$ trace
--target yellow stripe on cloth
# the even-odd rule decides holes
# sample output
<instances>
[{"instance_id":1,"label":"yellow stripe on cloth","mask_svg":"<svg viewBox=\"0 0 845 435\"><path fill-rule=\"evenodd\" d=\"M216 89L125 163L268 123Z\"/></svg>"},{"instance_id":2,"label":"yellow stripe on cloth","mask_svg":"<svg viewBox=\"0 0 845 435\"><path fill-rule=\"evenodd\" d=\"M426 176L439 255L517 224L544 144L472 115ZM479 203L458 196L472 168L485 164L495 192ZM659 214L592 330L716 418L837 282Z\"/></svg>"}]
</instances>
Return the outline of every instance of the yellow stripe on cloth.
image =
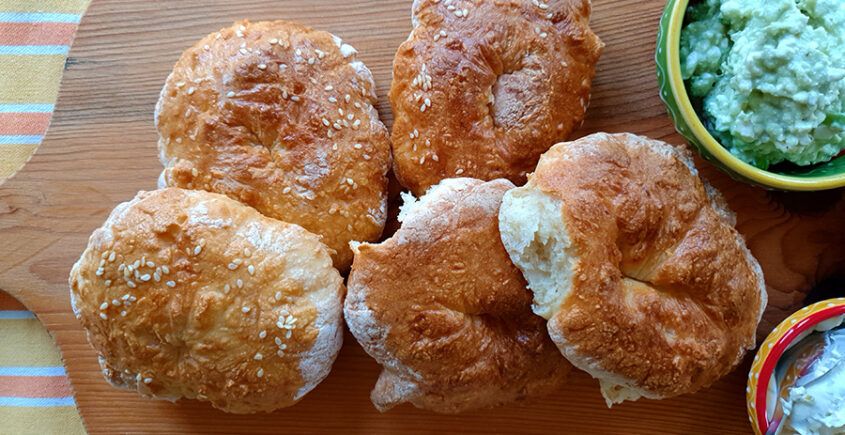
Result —
<instances>
[{"instance_id":1,"label":"yellow stripe on cloth","mask_svg":"<svg viewBox=\"0 0 845 435\"><path fill-rule=\"evenodd\" d=\"M65 55L0 55L0 103L54 103L56 99L65 59Z\"/></svg>"},{"instance_id":2,"label":"yellow stripe on cloth","mask_svg":"<svg viewBox=\"0 0 845 435\"><path fill-rule=\"evenodd\" d=\"M77 411L74 406L63 406L46 408L40 407L10 407L0 406L0 434L40 435L49 434L64 434L73 435L86 433L82 425Z\"/></svg>"},{"instance_id":3,"label":"yellow stripe on cloth","mask_svg":"<svg viewBox=\"0 0 845 435\"><path fill-rule=\"evenodd\" d=\"M37 147L37 145L20 145L15 144L11 145L0 145L0 154L2 154L2 158L0 158L0 181L9 177L22 167Z\"/></svg>"},{"instance_id":4,"label":"yellow stripe on cloth","mask_svg":"<svg viewBox=\"0 0 845 435\"><path fill-rule=\"evenodd\" d=\"M49 12L60 13L83 14L87 7L89 0L0 0L0 12Z\"/></svg>"},{"instance_id":5,"label":"yellow stripe on cloth","mask_svg":"<svg viewBox=\"0 0 845 435\"><path fill-rule=\"evenodd\" d=\"M0 319L0 366L10 367L33 366L39 367L63 365L58 351L52 339L38 319L34 318L27 319Z\"/></svg>"}]
</instances>

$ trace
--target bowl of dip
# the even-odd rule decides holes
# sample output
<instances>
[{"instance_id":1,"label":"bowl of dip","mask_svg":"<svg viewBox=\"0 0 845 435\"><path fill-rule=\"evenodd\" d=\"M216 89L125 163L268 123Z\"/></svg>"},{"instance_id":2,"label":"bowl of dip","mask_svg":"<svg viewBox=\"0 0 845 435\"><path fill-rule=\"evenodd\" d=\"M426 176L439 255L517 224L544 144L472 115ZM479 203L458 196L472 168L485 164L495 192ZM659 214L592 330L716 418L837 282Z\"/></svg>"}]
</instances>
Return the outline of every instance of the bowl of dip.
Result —
<instances>
[{"instance_id":1,"label":"bowl of dip","mask_svg":"<svg viewBox=\"0 0 845 435\"><path fill-rule=\"evenodd\" d=\"M703 157L736 179L770 189L805 191L823 190L845 186L845 49L845 3L840 0L669 0L660 21L655 59L660 95L677 130Z\"/></svg>"},{"instance_id":2,"label":"bowl of dip","mask_svg":"<svg viewBox=\"0 0 845 435\"><path fill-rule=\"evenodd\" d=\"M747 409L753 430L757 435L772 434L830 434L845 433L845 297L823 301L804 307L779 324L760 345L749 373L747 388Z\"/></svg>"}]
</instances>

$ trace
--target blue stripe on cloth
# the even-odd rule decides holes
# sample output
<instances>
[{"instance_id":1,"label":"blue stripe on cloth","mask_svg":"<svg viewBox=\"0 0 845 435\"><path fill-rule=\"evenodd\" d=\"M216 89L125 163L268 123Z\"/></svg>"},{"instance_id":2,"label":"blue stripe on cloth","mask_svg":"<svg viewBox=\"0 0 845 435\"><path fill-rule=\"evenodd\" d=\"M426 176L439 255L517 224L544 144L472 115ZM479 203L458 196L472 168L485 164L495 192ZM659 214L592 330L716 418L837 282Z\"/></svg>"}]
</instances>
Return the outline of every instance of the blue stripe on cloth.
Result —
<instances>
[{"instance_id":1,"label":"blue stripe on cloth","mask_svg":"<svg viewBox=\"0 0 845 435\"><path fill-rule=\"evenodd\" d=\"M0 104L0 113L52 113L54 110L54 104Z\"/></svg>"},{"instance_id":2,"label":"blue stripe on cloth","mask_svg":"<svg viewBox=\"0 0 845 435\"><path fill-rule=\"evenodd\" d=\"M9 397L0 397L0 406L25 407L44 407L67 406L73 406L75 403L73 397L49 398L31 398Z\"/></svg>"},{"instance_id":3,"label":"blue stripe on cloth","mask_svg":"<svg viewBox=\"0 0 845 435\"><path fill-rule=\"evenodd\" d=\"M10 45L6 46L0 45L0 55L68 55L69 46L65 45Z\"/></svg>"},{"instance_id":4,"label":"blue stripe on cloth","mask_svg":"<svg viewBox=\"0 0 845 435\"><path fill-rule=\"evenodd\" d=\"M40 144L43 137L42 135L0 135L0 145L17 144Z\"/></svg>"},{"instance_id":5,"label":"blue stripe on cloth","mask_svg":"<svg viewBox=\"0 0 845 435\"><path fill-rule=\"evenodd\" d=\"M5 319L28 319L37 317L31 311L23 310L0 310L0 320Z\"/></svg>"},{"instance_id":6,"label":"blue stripe on cloth","mask_svg":"<svg viewBox=\"0 0 845 435\"><path fill-rule=\"evenodd\" d=\"M78 23L80 20L82 15L78 14L60 13L50 13L34 12L30 13L12 12L0 13L0 22L51 22Z\"/></svg>"},{"instance_id":7,"label":"blue stripe on cloth","mask_svg":"<svg viewBox=\"0 0 845 435\"><path fill-rule=\"evenodd\" d=\"M66 374L65 368L61 366L55 366L53 367L0 367L0 376L65 376Z\"/></svg>"}]
</instances>

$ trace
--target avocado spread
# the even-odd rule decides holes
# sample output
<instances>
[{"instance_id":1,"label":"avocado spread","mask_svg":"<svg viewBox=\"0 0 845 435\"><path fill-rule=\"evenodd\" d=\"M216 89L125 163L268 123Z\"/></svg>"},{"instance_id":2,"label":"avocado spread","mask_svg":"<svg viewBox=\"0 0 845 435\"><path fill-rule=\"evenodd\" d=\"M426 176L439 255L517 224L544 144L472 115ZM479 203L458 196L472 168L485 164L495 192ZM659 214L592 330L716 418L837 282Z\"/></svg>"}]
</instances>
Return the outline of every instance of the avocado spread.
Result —
<instances>
[{"instance_id":1,"label":"avocado spread","mask_svg":"<svg viewBox=\"0 0 845 435\"><path fill-rule=\"evenodd\" d=\"M845 0L705 0L691 5L687 11L680 41L680 59L682 76L700 117L712 135L735 156L762 169L784 161L804 166L827 161L845 149Z\"/></svg>"}]
</instances>

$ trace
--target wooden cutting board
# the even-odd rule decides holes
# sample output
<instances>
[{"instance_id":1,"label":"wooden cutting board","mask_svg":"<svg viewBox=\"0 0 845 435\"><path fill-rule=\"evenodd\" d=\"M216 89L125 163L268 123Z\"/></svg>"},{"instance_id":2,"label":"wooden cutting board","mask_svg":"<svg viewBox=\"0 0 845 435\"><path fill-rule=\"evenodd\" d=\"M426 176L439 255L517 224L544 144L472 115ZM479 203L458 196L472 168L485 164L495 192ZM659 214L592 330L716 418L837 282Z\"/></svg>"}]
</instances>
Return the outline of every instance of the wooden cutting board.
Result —
<instances>
[{"instance_id":1,"label":"wooden cutting board","mask_svg":"<svg viewBox=\"0 0 845 435\"><path fill-rule=\"evenodd\" d=\"M60 346L85 424L91 433L142 432L221 433L379 432L670 433L749 433L744 401L748 361L712 387L696 394L661 401L643 400L607 408L598 391L597 382L581 372L572 376L569 387L533 405L507 407L455 416L441 416L405 405L380 415L367 397L380 369L349 336L330 376L298 405L268 415L228 415L196 401L170 402L146 400L134 393L114 389L105 382L84 333L70 310L67 282L68 271L85 246L88 237L117 203L131 199L137 191L154 189L161 166L157 158L153 108L165 78L181 52L203 36L244 17L254 20L285 18L328 30L354 45L375 76L379 98L378 110L389 127L392 117L387 99L394 51L409 34L411 1L250 0L94 0L83 20L69 57L53 123L39 151L20 173L0 187L0 287L18 297L41 318ZM698 162L703 174L724 192L738 215L738 226L764 268L771 302L760 328L761 336L802 303L805 293L823 278L845 274L845 197L843 190L810 194L771 193L733 181L706 163ZM665 2L636 0L594 0L593 27L607 45L600 62L587 121L574 138L594 131L633 132L681 144L658 97L653 55L658 21Z\"/></svg>"}]
</instances>

